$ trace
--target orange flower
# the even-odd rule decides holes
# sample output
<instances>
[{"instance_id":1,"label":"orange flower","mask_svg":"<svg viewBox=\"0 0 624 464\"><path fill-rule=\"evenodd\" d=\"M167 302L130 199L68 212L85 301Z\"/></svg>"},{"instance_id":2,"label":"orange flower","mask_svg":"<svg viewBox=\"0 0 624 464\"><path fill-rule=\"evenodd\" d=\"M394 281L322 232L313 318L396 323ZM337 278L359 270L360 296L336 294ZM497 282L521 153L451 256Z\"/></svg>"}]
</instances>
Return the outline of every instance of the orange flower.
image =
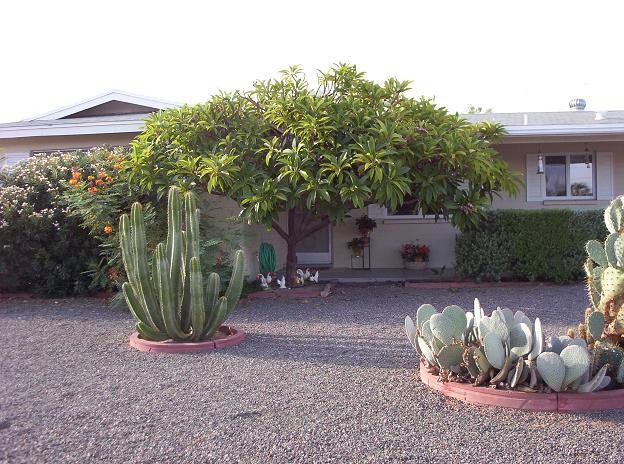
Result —
<instances>
[{"instance_id":1,"label":"orange flower","mask_svg":"<svg viewBox=\"0 0 624 464\"><path fill-rule=\"evenodd\" d=\"M106 177L106 173L103 171L98 172L98 176L97 174L98 179L102 179Z\"/></svg>"},{"instance_id":2,"label":"orange flower","mask_svg":"<svg viewBox=\"0 0 624 464\"><path fill-rule=\"evenodd\" d=\"M97 193L99 189L96 187L89 187L87 190L88 192L93 194Z\"/></svg>"},{"instance_id":3,"label":"orange flower","mask_svg":"<svg viewBox=\"0 0 624 464\"><path fill-rule=\"evenodd\" d=\"M76 180L80 180L81 178L81 173L76 171L73 171L72 174L72 179Z\"/></svg>"},{"instance_id":4,"label":"orange flower","mask_svg":"<svg viewBox=\"0 0 624 464\"><path fill-rule=\"evenodd\" d=\"M69 180L69 184L71 185L75 185L77 184L77 180L73 178Z\"/></svg>"},{"instance_id":5,"label":"orange flower","mask_svg":"<svg viewBox=\"0 0 624 464\"><path fill-rule=\"evenodd\" d=\"M95 177L93 176L88 176L87 180L88 179L90 181L96 180L95 179Z\"/></svg>"},{"instance_id":6,"label":"orange flower","mask_svg":"<svg viewBox=\"0 0 624 464\"><path fill-rule=\"evenodd\" d=\"M110 182L114 179L110 176L107 176L105 179L106 182Z\"/></svg>"},{"instance_id":7,"label":"orange flower","mask_svg":"<svg viewBox=\"0 0 624 464\"><path fill-rule=\"evenodd\" d=\"M107 160L111 160L115 159L115 156L113 154L109 154L107 157Z\"/></svg>"},{"instance_id":8,"label":"orange flower","mask_svg":"<svg viewBox=\"0 0 624 464\"><path fill-rule=\"evenodd\" d=\"M106 225L103 229L104 233L107 234L111 234L113 232L113 228L109 225Z\"/></svg>"},{"instance_id":9,"label":"orange flower","mask_svg":"<svg viewBox=\"0 0 624 464\"><path fill-rule=\"evenodd\" d=\"M122 168L121 164L117 163L113 166L113 169L118 170L120 170Z\"/></svg>"},{"instance_id":10,"label":"orange flower","mask_svg":"<svg viewBox=\"0 0 624 464\"><path fill-rule=\"evenodd\" d=\"M102 183L104 182L100 179L96 180L95 184L98 185L104 184Z\"/></svg>"}]
</instances>

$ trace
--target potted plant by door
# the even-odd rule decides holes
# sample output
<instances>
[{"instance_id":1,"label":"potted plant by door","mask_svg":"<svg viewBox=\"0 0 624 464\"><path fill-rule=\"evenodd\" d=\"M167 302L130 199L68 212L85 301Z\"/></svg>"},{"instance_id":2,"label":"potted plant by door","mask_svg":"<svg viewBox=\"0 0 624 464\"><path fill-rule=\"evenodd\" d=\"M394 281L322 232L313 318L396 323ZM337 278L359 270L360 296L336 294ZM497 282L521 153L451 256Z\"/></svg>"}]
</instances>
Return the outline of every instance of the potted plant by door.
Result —
<instances>
[{"instance_id":1,"label":"potted plant by door","mask_svg":"<svg viewBox=\"0 0 624 464\"><path fill-rule=\"evenodd\" d=\"M363 241L361 237L355 237L347 243L347 245L351 250L353 258L354 257L358 258L362 256L363 254L363 249L364 245Z\"/></svg>"},{"instance_id":2,"label":"potted plant by door","mask_svg":"<svg viewBox=\"0 0 624 464\"><path fill-rule=\"evenodd\" d=\"M356 219L356 224L363 240L363 245L367 246L369 242L369 234L377 225L376 220L372 219L366 215L363 215Z\"/></svg>"},{"instance_id":3,"label":"potted plant by door","mask_svg":"<svg viewBox=\"0 0 624 464\"><path fill-rule=\"evenodd\" d=\"M402 245L400 250L405 269L421 270L426 269L430 251L428 246L415 244L410 242Z\"/></svg>"}]
</instances>

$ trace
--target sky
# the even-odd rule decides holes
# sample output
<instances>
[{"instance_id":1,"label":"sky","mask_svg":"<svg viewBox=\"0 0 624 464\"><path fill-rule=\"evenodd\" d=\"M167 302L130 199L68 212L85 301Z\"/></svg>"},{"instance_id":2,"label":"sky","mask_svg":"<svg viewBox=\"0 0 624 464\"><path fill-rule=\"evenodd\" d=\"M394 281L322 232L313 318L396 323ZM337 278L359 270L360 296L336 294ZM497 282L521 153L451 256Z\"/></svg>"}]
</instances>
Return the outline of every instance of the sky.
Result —
<instances>
[{"instance_id":1,"label":"sky","mask_svg":"<svg viewBox=\"0 0 624 464\"><path fill-rule=\"evenodd\" d=\"M624 3L616 1L447 1L343 0L255 1L225 0L211 2L178 0L36 1L3 1L0 10L0 122L18 121L116 89L182 103L202 102L220 90L248 89L254 80L277 77L278 71L292 64L300 64L314 83L317 71L338 62L354 63L372 79L380 82L390 77L413 81L411 95L429 97L452 111L464 112L472 104L499 112L567 110L570 98L586 98L588 110L624 109L623 73Z\"/></svg>"}]
</instances>

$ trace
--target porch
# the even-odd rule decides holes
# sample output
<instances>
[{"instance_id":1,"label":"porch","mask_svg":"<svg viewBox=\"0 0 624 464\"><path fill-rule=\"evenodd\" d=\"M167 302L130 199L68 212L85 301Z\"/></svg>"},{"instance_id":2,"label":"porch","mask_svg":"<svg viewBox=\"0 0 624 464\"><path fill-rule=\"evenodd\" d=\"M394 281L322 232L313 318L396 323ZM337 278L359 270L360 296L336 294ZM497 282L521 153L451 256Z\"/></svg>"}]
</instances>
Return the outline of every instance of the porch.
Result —
<instances>
[{"instance_id":1,"label":"porch","mask_svg":"<svg viewBox=\"0 0 624 464\"><path fill-rule=\"evenodd\" d=\"M399 268L378 268L368 269L334 268L329 268L325 269L319 269L319 282L357 283L404 282L408 281L419 282L449 281L454 279L455 275L455 268L446 268L443 270L439 268L420 270L411 270Z\"/></svg>"}]
</instances>

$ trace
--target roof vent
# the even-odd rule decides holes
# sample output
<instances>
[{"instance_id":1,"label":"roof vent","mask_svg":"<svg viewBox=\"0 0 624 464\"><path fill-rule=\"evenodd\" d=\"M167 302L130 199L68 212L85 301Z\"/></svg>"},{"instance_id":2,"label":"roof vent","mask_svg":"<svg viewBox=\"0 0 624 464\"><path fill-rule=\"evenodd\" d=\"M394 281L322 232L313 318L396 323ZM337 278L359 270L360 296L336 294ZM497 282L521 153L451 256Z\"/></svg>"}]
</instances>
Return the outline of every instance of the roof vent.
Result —
<instances>
[{"instance_id":1,"label":"roof vent","mask_svg":"<svg viewBox=\"0 0 624 464\"><path fill-rule=\"evenodd\" d=\"M569 107L574 110L580 111L584 110L586 106L586 102L584 99L580 98L576 98L569 101Z\"/></svg>"}]
</instances>

